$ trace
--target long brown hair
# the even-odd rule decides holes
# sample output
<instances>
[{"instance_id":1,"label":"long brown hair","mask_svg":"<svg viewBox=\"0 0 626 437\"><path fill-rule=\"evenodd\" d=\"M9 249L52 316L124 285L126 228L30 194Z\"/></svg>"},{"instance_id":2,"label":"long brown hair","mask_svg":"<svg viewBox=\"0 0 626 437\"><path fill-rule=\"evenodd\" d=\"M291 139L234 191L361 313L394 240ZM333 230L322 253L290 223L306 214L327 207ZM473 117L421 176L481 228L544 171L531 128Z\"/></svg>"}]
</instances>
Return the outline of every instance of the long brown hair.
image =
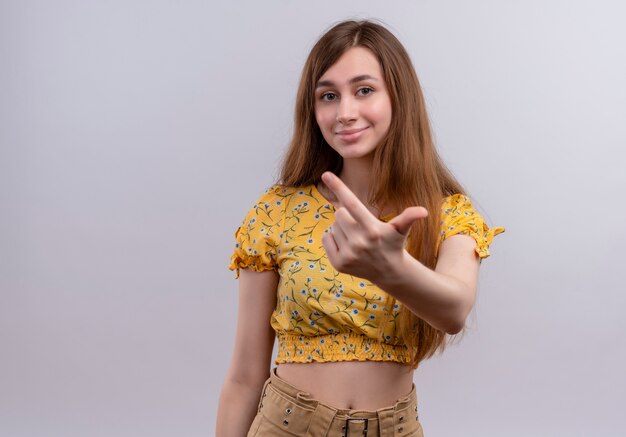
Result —
<instances>
[{"instance_id":1,"label":"long brown hair","mask_svg":"<svg viewBox=\"0 0 626 437\"><path fill-rule=\"evenodd\" d=\"M440 228L440 210L443 197L465 191L445 166L436 151L420 85L409 55L395 36L383 26L370 21L344 21L335 25L323 35L313 47L304 66L296 100L294 133L281 168L280 183L289 186L303 186L320 183L322 172L331 171L339 175L343 162L341 156L326 143L316 122L314 108L315 104L314 95L317 82L327 69L335 63L347 49L358 46L369 49L379 60L392 105L392 121L386 136L375 149L371 188L369 199L372 205L399 213L409 206L420 205L426 207L430 213L427 219L416 222L410 230L407 241L407 251L427 267L435 268ZM422 360L445 348L446 333L430 325L415 315L406 306L401 305L397 330L409 348L413 368Z\"/></svg>"}]
</instances>

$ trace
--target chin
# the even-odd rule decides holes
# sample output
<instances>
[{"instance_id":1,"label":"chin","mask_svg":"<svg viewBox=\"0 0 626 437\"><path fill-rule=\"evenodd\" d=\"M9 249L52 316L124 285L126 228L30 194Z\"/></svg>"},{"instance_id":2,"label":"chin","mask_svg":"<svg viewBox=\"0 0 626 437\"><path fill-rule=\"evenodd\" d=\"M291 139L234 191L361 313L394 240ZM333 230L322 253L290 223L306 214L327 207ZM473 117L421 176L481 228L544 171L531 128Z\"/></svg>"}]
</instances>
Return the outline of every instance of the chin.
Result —
<instances>
[{"instance_id":1,"label":"chin","mask_svg":"<svg viewBox=\"0 0 626 437\"><path fill-rule=\"evenodd\" d=\"M344 158L342 159L358 159L368 157L372 157L374 152L374 150L344 150L338 153Z\"/></svg>"}]
</instances>

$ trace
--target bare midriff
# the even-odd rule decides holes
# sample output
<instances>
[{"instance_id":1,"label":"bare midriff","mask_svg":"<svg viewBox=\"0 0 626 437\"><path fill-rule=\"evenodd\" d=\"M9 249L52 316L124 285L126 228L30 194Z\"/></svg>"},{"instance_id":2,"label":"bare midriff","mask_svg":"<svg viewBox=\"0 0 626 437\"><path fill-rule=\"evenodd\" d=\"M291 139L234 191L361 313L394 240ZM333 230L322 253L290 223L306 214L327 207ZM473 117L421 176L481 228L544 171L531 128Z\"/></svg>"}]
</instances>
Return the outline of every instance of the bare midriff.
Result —
<instances>
[{"instance_id":1,"label":"bare midriff","mask_svg":"<svg viewBox=\"0 0 626 437\"><path fill-rule=\"evenodd\" d=\"M313 398L327 405L340 409L346 409L374 411L381 408L392 406L401 398L410 393L413 381L413 370L409 365L393 362L371 361L344 361L340 362L285 363L278 364L276 372L279 377L299 389L307 393Z\"/></svg>"}]
</instances>

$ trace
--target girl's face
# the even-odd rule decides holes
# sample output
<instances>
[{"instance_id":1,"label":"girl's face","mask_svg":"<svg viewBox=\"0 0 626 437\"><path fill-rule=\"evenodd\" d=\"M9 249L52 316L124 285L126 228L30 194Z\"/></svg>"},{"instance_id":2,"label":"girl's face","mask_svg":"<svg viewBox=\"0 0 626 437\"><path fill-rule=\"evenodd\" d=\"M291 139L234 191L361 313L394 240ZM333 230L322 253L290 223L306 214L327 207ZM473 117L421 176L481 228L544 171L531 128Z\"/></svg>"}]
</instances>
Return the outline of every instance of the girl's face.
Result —
<instances>
[{"instance_id":1,"label":"girl's face","mask_svg":"<svg viewBox=\"0 0 626 437\"><path fill-rule=\"evenodd\" d=\"M315 96L315 117L323 136L327 143L345 159L371 157L373 152L383 139L390 126L392 114L391 100L388 93L379 62L370 50L362 47L354 47L347 50L322 76L316 85Z\"/></svg>"}]
</instances>

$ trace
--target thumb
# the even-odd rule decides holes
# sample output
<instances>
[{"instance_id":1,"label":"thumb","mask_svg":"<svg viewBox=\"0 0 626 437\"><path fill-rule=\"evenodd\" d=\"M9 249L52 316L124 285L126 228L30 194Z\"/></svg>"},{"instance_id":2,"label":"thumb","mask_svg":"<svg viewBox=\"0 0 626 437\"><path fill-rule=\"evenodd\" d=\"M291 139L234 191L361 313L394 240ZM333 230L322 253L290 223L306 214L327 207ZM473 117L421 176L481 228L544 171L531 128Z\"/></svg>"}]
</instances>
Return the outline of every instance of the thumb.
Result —
<instances>
[{"instance_id":1,"label":"thumb","mask_svg":"<svg viewBox=\"0 0 626 437\"><path fill-rule=\"evenodd\" d=\"M415 206L407 208L400 214L392 219L388 223L393 225L397 230L401 234L406 236L408 233L412 224L418 220L428 217L428 211L423 207L419 207Z\"/></svg>"}]
</instances>

